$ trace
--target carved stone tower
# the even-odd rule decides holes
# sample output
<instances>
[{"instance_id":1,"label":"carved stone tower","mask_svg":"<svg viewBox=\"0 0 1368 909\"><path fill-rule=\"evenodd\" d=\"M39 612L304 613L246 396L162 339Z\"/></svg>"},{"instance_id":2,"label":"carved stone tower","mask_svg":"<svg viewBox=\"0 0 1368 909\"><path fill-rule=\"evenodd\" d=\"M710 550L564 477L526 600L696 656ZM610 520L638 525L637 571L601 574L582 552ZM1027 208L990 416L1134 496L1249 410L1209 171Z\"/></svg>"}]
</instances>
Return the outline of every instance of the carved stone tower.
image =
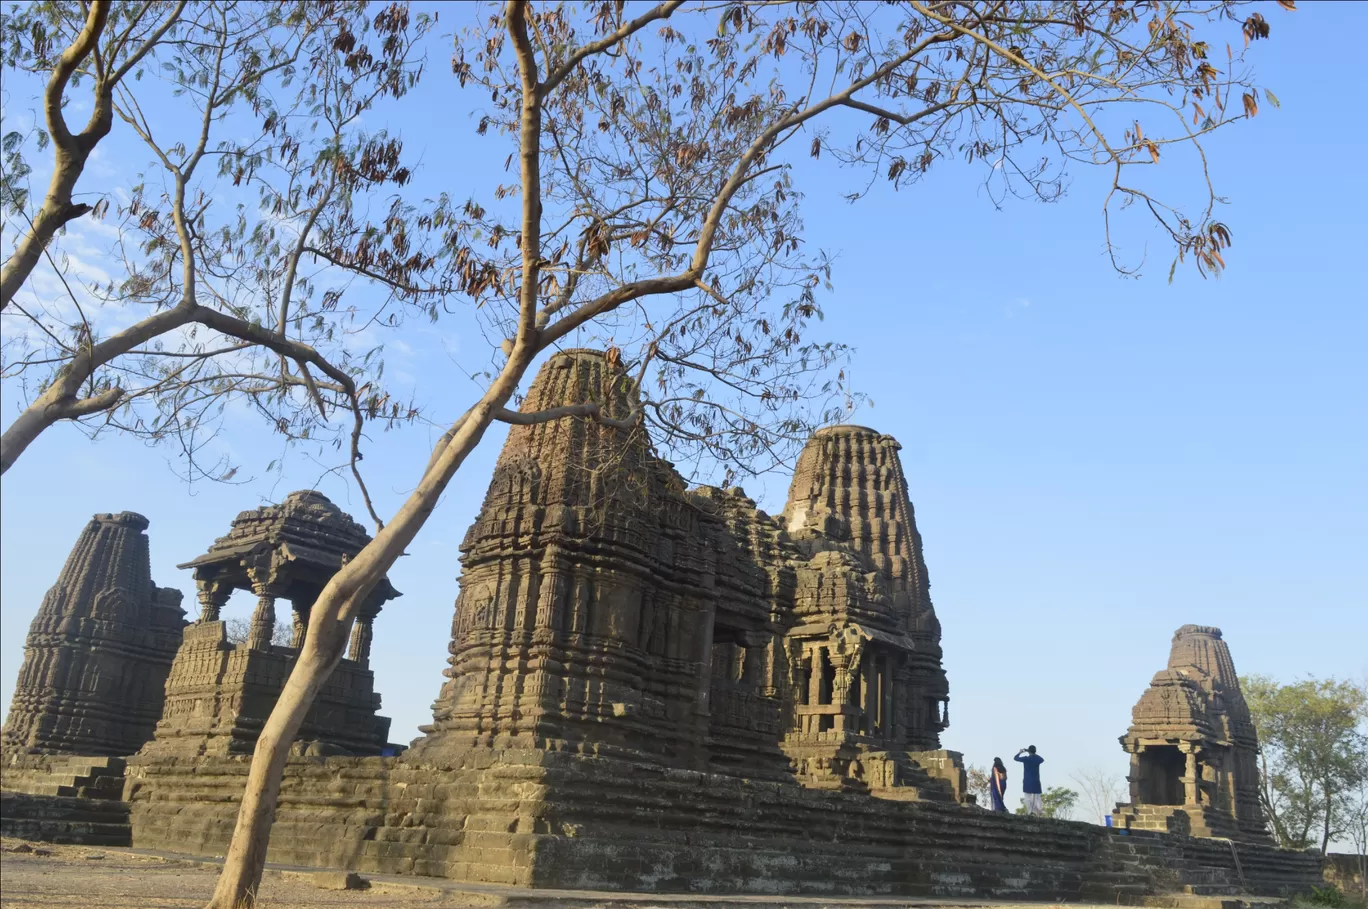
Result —
<instances>
[{"instance_id":1,"label":"carved stone tower","mask_svg":"<svg viewBox=\"0 0 1368 909\"><path fill-rule=\"evenodd\" d=\"M1257 735L1238 681L1230 652L1219 628L1186 624L1175 633L1167 668L1158 673L1133 709L1133 724L1120 741L1131 757L1130 785L1131 803L1118 806L1115 816L1119 825L1269 842L1258 794Z\"/></svg>"},{"instance_id":2,"label":"carved stone tower","mask_svg":"<svg viewBox=\"0 0 1368 909\"><path fill-rule=\"evenodd\" d=\"M455 763L471 753L508 748L584 754L909 798L955 798L963 788L957 754L936 752L947 693L936 624L896 441L868 430L844 427L817 432L800 460L784 518L767 516L740 489L687 488L676 470L655 454L643 430L623 427L636 393L627 377L599 351L569 351L551 357L528 391L525 414L596 401L617 424L578 417L512 427L481 510L465 540L447 678L434 707L434 720L411 750L413 759Z\"/></svg>"},{"instance_id":3,"label":"carved stone tower","mask_svg":"<svg viewBox=\"0 0 1368 909\"><path fill-rule=\"evenodd\" d=\"M607 426L589 419L560 419L511 429L479 516L463 542L463 568L452 632L450 666L425 738L414 743L415 757L439 759L473 749L513 747L641 757L704 770L715 750L751 753L749 769L759 776L782 774L786 762L776 748L781 710L773 686L762 679L765 647L773 642L758 570L747 571L717 504L689 492L669 464L654 456L643 431ZM571 351L554 355L539 372L522 407L525 413L593 401L618 420L628 416L634 394L629 380L598 351ZM715 652L735 663L712 665Z\"/></svg>"},{"instance_id":4,"label":"carved stone tower","mask_svg":"<svg viewBox=\"0 0 1368 909\"><path fill-rule=\"evenodd\" d=\"M146 518L136 513L98 514L85 527L53 587L46 594L26 638L24 658L2 737L6 752L120 756L134 753L151 737L163 706L163 687L185 625L180 591L155 586L151 579Z\"/></svg>"},{"instance_id":5,"label":"carved stone tower","mask_svg":"<svg viewBox=\"0 0 1368 909\"><path fill-rule=\"evenodd\" d=\"M808 559L797 566L797 587L793 607L797 623L787 634L789 662L793 669L794 715L784 747L809 783L847 786L857 783L880 789L897 786L911 773L906 755L939 749L939 735L948 723L948 683L941 663L940 626L932 606L922 550L895 439L863 427L837 426L815 432L799 458L783 517L789 537ZM862 778L856 780L851 761Z\"/></svg>"}]
</instances>

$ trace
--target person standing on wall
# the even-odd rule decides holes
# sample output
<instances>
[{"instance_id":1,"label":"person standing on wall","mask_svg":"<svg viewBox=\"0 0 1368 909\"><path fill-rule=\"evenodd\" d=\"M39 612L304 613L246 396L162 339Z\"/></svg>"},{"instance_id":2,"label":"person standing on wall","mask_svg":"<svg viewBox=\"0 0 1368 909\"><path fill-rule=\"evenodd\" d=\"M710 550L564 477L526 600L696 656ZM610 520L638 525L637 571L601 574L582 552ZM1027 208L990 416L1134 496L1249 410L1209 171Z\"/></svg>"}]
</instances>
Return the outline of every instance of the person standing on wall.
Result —
<instances>
[{"instance_id":1,"label":"person standing on wall","mask_svg":"<svg viewBox=\"0 0 1368 909\"><path fill-rule=\"evenodd\" d=\"M991 808L993 812L1006 813L1008 809L1005 804L1005 794L1008 777L1005 766L999 757L995 757L991 773L990 782Z\"/></svg>"},{"instance_id":2,"label":"person standing on wall","mask_svg":"<svg viewBox=\"0 0 1368 909\"><path fill-rule=\"evenodd\" d=\"M1043 816L1042 790L1039 769L1044 759L1037 754L1036 746L1032 745L1024 749L1019 750L1014 759L1023 764L1022 790L1024 804L1028 815Z\"/></svg>"}]
</instances>

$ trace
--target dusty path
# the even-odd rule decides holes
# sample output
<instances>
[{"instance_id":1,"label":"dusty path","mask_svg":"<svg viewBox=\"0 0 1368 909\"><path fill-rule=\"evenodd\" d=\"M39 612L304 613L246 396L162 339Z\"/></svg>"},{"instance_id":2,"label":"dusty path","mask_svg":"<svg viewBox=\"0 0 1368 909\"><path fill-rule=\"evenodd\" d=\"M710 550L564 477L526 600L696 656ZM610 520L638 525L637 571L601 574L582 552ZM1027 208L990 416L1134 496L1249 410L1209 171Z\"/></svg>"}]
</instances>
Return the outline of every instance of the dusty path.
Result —
<instances>
[{"instance_id":1,"label":"dusty path","mask_svg":"<svg viewBox=\"0 0 1368 909\"><path fill-rule=\"evenodd\" d=\"M409 877L369 875L370 889L359 891L322 890L313 883L315 872L272 868L264 874L259 909L397 909L401 907L468 907L512 909L1048 909L1050 904L997 902L989 900L922 900L883 898L721 896L532 890ZM217 876L217 866L196 859L140 853L131 850L38 844L7 838L0 842L0 909L200 909L211 895ZM1071 903L1066 909L1117 909Z\"/></svg>"},{"instance_id":2,"label":"dusty path","mask_svg":"<svg viewBox=\"0 0 1368 909\"><path fill-rule=\"evenodd\" d=\"M34 844L25 844L34 851L11 852L21 841L5 839L0 854L0 907L18 909L66 907L78 909L200 909L211 895L217 875L214 868L187 861L142 855L125 850ZM449 906L472 905L472 900L454 900L437 887L379 885L365 891L324 891L286 872L268 871L263 881L261 907L267 909L322 909L336 907L380 909L414 906Z\"/></svg>"}]
</instances>

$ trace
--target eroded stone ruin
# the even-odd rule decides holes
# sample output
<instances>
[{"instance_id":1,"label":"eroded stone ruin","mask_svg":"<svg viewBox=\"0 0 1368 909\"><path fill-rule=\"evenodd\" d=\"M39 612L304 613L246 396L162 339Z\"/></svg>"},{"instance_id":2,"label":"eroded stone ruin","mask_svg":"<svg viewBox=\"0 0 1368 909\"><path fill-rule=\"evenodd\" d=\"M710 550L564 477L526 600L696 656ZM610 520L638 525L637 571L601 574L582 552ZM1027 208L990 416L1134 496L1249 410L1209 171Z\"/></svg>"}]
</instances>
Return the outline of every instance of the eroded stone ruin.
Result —
<instances>
[{"instance_id":1,"label":"eroded stone ruin","mask_svg":"<svg viewBox=\"0 0 1368 909\"><path fill-rule=\"evenodd\" d=\"M24 657L3 731L3 748L8 758L19 754L113 756L131 755L150 739L163 707L163 688L185 624L180 591L156 586L151 579L146 517L128 512L95 515L82 531L57 580L44 597L25 641Z\"/></svg>"},{"instance_id":2,"label":"eroded stone ruin","mask_svg":"<svg viewBox=\"0 0 1368 909\"><path fill-rule=\"evenodd\" d=\"M188 627L166 682L166 707L144 754L152 756L251 754L261 729L279 697L305 635L310 607L332 576L371 540L364 529L323 495L311 490L292 493L280 504L244 511L233 521L228 534L216 540L206 553L178 567L193 570L201 609L199 619ZM348 652L318 696L297 737L297 747L312 754L379 754L386 744L390 720L377 714L381 703L368 662L374 621L384 603L400 594L383 578L360 610ZM221 612L234 590L249 590L258 598L246 642L230 643ZM293 638L289 646L272 645L279 600L291 603Z\"/></svg>"},{"instance_id":3,"label":"eroded stone ruin","mask_svg":"<svg viewBox=\"0 0 1368 909\"><path fill-rule=\"evenodd\" d=\"M1133 709L1133 723L1119 741L1130 756L1130 803L1119 805L1114 816L1118 826L1271 842L1259 801L1256 731L1238 682L1230 652L1219 628L1185 624L1174 635L1167 667L1156 675Z\"/></svg>"},{"instance_id":4,"label":"eroded stone ruin","mask_svg":"<svg viewBox=\"0 0 1368 909\"><path fill-rule=\"evenodd\" d=\"M568 419L512 428L477 521L466 538L446 676L423 736L402 757L295 757L287 766L271 840L272 861L540 887L751 893L881 894L1103 900L1200 886L1208 893L1283 893L1319 880L1319 859L1246 840L1236 844L1141 829L1121 832L1086 824L991 814L959 804L964 775L956 753L938 750L948 718L948 690L921 549L895 440L868 429L838 426L815 434L801 457L783 514L771 518L738 490L689 489L643 436L590 421ZM233 829L249 758L231 748L192 754L152 744L130 761L127 788L135 846L221 855ZM613 416L626 414L632 389L601 353L576 351L555 355L542 369L523 404L526 411L597 400Z\"/></svg>"}]
</instances>

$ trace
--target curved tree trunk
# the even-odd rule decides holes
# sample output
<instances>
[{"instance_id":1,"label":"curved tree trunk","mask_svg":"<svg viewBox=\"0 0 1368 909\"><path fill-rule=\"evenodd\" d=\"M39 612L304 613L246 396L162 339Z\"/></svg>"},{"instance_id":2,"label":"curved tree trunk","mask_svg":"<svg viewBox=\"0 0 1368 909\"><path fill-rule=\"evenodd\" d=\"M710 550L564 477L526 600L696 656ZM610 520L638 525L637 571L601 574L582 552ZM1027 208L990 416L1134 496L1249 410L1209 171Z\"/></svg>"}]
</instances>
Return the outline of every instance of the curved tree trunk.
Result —
<instances>
[{"instance_id":1,"label":"curved tree trunk","mask_svg":"<svg viewBox=\"0 0 1368 909\"><path fill-rule=\"evenodd\" d=\"M210 909L241 909L255 905L283 774L292 744L318 692L342 658L352 620L314 623L323 627L309 629L303 647L279 699L257 741L230 848L214 894L209 904Z\"/></svg>"},{"instance_id":2,"label":"curved tree trunk","mask_svg":"<svg viewBox=\"0 0 1368 909\"><path fill-rule=\"evenodd\" d=\"M0 437L0 474L5 473L39 435L57 422L111 409L124 397L123 389L113 388L84 400L77 400L73 397L63 397L64 383L60 381L51 386L19 415Z\"/></svg>"}]
</instances>

